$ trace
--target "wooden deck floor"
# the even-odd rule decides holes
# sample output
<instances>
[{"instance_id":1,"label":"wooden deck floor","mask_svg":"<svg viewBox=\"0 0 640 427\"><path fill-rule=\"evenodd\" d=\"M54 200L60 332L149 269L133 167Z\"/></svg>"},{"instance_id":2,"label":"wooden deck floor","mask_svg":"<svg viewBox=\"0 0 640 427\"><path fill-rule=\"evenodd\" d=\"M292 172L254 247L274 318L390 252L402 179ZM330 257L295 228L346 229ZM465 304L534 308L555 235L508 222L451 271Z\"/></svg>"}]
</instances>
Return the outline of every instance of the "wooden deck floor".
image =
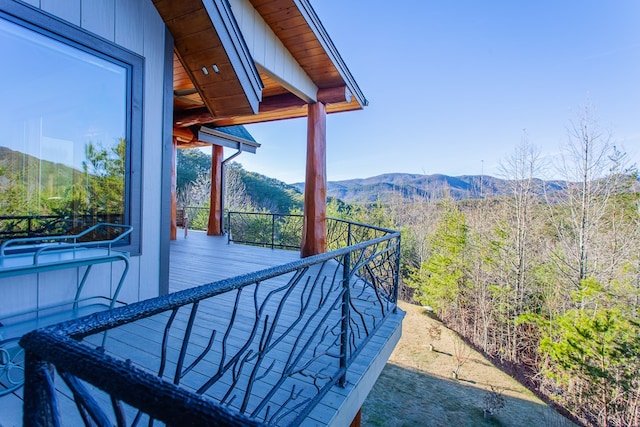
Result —
<instances>
[{"instance_id":1,"label":"wooden deck floor","mask_svg":"<svg viewBox=\"0 0 640 427\"><path fill-rule=\"evenodd\" d=\"M171 242L170 257L170 280L169 287L171 292L244 274L291 262L300 258L299 252L227 243L227 238L223 236L207 236L205 232L190 231L186 239L181 234L177 240Z\"/></svg>"},{"instance_id":2,"label":"wooden deck floor","mask_svg":"<svg viewBox=\"0 0 640 427\"><path fill-rule=\"evenodd\" d=\"M286 263L299 259L299 252L228 244L225 238L207 236L203 233L191 232L187 238L181 237L171 243L170 293ZM399 313L383 323L383 327L360 354L349 370L347 388L334 387L307 418L303 425L348 425L377 378L400 335L403 312ZM125 357L152 373L164 369L164 376L171 379L170 371L176 367L173 361L161 369L158 355L168 317L167 313L109 332L107 351L121 357ZM187 361L195 359L206 346L214 326L219 331L213 346L219 345L234 306L236 294L230 293L200 306L187 357ZM213 374L224 357L219 351L209 351L207 357L180 384L195 390ZM233 328L234 343L227 342L232 352L248 342L241 336L248 335L255 318L252 300L239 301L241 316ZM169 360L176 360L190 313L184 310L179 312L171 329L168 348ZM13 407L21 394L0 398L0 426L20 425L20 414ZM269 377L252 392L257 396L276 382L284 367L282 363L289 355L284 353L264 365ZM298 309L294 307L293 311L281 314L281 320L273 329L290 348L296 349L295 336L288 337L285 329L299 321ZM205 394L216 400L224 399L233 378L232 370L215 387L211 387ZM306 382L304 377L294 378L296 389L301 394L314 389L313 378ZM263 296L269 291L284 285L291 277L287 276L278 278L265 286ZM75 412L71 399L60 398L60 412ZM340 315L329 307L325 309L328 318ZM58 387L63 396L71 396L63 385ZM311 318L299 324L310 329ZM253 339L251 345L259 345L260 339ZM241 402L231 402L230 407L237 407ZM321 368L310 364L309 370ZM274 397L275 402L287 396Z\"/></svg>"}]
</instances>

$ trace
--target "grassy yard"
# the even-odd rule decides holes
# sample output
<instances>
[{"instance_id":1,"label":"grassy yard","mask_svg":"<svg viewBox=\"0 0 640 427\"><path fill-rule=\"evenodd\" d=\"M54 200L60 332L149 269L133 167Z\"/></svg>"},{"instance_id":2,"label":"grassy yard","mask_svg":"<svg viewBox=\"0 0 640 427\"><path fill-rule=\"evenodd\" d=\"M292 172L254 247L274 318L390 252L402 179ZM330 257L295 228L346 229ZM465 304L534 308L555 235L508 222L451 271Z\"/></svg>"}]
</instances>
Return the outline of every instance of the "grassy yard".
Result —
<instances>
[{"instance_id":1,"label":"grassy yard","mask_svg":"<svg viewBox=\"0 0 640 427\"><path fill-rule=\"evenodd\" d=\"M444 426L448 427L469 426L573 426L573 424L544 403L518 382L495 367L480 354L472 350L457 338L454 333L426 315L421 307L400 303L400 307L407 312L403 325L403 336L362 408L362 425L391 427L410 426ZM504 407L490 418L485 418L483 412L483 400L492 386L500 391L504 398ZM457 380L452 376L458 364L457 359L464 362L460 367ZM439 338L432 338L439 327L441 332ZM434 351L429 348L430 342L434 345Z\"/></svg>"}]
</instances>

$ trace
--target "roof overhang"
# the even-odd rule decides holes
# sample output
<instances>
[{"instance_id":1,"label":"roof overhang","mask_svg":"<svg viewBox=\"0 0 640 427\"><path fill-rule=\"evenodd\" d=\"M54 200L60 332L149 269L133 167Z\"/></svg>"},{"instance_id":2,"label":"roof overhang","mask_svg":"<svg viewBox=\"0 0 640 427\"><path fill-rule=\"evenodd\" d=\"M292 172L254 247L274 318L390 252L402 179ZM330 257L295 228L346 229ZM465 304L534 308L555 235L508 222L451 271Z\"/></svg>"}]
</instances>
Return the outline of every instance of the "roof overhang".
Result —
<instances>
[{"instance_id":1,"label":"roof overhang","mask_svg":"<svg viewBox=\"0 0 640 427\"><path fill-rule=\"evenodd\" d=\"M333 65L342 78L344 85L351 94L356 104L361 108L368 105L368 101L349 70L330 37L308 0L292 0L296 5L299 12L304 18L315 36L317 41L323 48L325 54ZM351 104L351 99L346 103Z\"/></svg>"},{"instance_id":2,"label":"roof overhang","mask_svg":"<svg viewBox=\"0 0 640 427\"><path fill-rule=\"evenodd\" d=\"M170 0L152 0L175 40L174 75L174 128L208 125L214 127L261 122L307 116L307 104L318 101L325 103L328 113L362 109L368 103L308 0L184 0L179 2ZM285 51L285 59L278 58L279 63L269 63L269 56L260 50L270 48L272 42ZM296 90L296 82L290 75L293 68L303 74L304 90ZM282 67L275 66L285 61ZM315 93L308 90L315 87Z\"/></svg>"},{"instance_id":3,"label":"roof overhang","mask_svg":"<svg viewBox=\"0 0 640 427\"><path fill-rule=\"evenodd\" d=\"M260 144L252 140L238 136L233 133L231 133L225 128L211 128L203 126L198 130L198 134L197 136L198 140L210 144L217 145L233 149L244 152L255 153Z\"/></svg>"},{"instance_id":4,"label":"roof overhang","mask_svg":"<svg viewBox=\"0 0 640 427\"><path fill-rule=\"evenodd\" d=\"M152 0L174 38L175 53L201 101L214 117L257 114L262 95L262 82L227 1L179 0Z\"/></svg>"}]
</instances>

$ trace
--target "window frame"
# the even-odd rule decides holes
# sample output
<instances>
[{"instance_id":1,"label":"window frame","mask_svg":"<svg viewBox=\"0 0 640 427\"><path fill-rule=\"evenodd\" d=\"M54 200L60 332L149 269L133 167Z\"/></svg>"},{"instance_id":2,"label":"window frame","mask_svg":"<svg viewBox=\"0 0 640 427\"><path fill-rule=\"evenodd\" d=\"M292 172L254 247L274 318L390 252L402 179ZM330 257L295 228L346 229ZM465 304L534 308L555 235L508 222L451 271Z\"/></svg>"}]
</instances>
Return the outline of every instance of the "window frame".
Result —
<instances>
[{"instance_id":1,"label":"window frame","mask_svg":"<svg viewBox=\"0 0 640 427\"><path fill-rule=\"evenodd\" d=\"M127 149L125 172L124 215L124 224L134 226L128 244L118 248L134 255L141 255L142 200L142 172L143 126L144 70L144 57L97 35L29 5L10 0L0 0L0 18L82 51L123 67L127 72L126 97L126 123L125 134Z\"/></svg>"}]
</instances>

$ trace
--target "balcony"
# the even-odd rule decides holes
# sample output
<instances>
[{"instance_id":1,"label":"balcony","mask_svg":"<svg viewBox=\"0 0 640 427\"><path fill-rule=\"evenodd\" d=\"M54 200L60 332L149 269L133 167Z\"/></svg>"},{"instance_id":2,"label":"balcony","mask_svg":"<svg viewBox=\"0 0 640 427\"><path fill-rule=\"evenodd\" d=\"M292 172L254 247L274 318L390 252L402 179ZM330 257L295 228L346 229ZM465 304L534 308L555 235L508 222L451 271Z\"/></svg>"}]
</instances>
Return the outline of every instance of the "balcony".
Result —
<instances>
[{"instance_id":1,"label":"balcony","mask_svg":"<svg viewBox=\"0 0 640 427\"><path fill-rule=\"evenodd\" d=\"M337 220L328 220L328 253L300 259L297 252L277 248L297 246L298 217L232 215L228 217L231 241L194 232L171 243L170 294L26 334L20 343L26 348L24 397L25 425L60 423L70 425L82 423L133 425L148 424L151 419L174 425L348 425L356 414L400 337L403 312L397 308L400 238L398 232ZM20 393L0 399L0 424L18 422L6 410L14 407L7 398L17 401L24 395ZM268 232L260 239L247 232L249 226L260 223L259 230ZM232 243L242 240L255 246Z\"/></svg>"}]
</instances>

